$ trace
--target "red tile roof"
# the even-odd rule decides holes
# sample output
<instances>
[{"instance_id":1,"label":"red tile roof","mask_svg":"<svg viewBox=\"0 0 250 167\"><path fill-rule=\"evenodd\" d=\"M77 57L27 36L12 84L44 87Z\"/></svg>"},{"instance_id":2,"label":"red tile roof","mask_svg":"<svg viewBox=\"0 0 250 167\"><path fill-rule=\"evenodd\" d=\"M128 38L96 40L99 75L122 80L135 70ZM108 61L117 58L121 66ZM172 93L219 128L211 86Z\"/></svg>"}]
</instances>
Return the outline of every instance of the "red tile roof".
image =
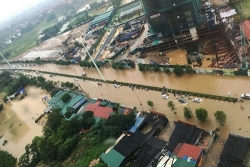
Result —
<instances>
[{"instance_id":1,"label":"red tile roof","mask_svg":"<svg viewBox=\"0 0 250 167\"><path fill-rule=\"evenodd\" d=\"M188 144L184 143L182 147L177 156L180 158L183 158L184 156L191 157L196 160L198 160L199 157L201 153L202 149L198 147Z\"/></svg>"},{"instance_id":2,"label":"red tile roof","mask_svg":"<svg viewBox=\"0 0 250 167\"><path fill-rule=\"evenodd\" d=\"M243 25L245 27L242 27L244 29L244 33L248 40L249 38L250 40L250 20L246 20L243 24L240 25L242 26Z\"/></svg>"},{"instance_id":3,"label":"red tile roof","mask_svg":"<svg viewBox=\"0 0 250 167\"><path fill-rule=\"evenodd\" d=\"M85 109L85 111L92 111L94 112L94 116L100 118L108 119L109 116L113 113L113 109L109 107L101 106L99 106L100 101L95 102L97 103L92 104L88 104Z\"/></svg>"}]
</instances>

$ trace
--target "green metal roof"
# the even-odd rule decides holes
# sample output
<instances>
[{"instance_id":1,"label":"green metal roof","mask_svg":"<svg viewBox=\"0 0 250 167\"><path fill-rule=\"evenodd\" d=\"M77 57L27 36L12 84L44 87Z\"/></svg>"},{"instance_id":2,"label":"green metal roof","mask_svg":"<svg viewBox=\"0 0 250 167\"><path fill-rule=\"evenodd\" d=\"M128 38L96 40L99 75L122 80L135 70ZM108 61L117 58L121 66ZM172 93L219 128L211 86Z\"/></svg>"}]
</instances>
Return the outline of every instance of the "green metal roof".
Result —
<instances>
[{"instance_id":1,"label":"green metal roof","mask_svg":"<svg viewBox=\"0 0 250 167\"><path fill-rule=\"evenodd\" d=\"M75 104L80 100L85 97L82 95L74 95L76 96L72 97L71 101L65 106L64 107L61 112L62 116L63 115L67 112L67 107L71 107L75 105L73 104Z\"/></svg>"},{"instance_id":2,"label":"green metal roof","mask_svg":"<svg viewBox=\"0 0 250 167\"><path fill-rule=\"evenodd\" d=\"M174 164L173 167L194 167L197 165L194 163L186 162L188 161L183 159L177 158L177 159Z\"/></svg>"},{"instance_id":3,"label":"green metal roof","mask_svg":"<svg viewBox=\"0 0 250 167\"><path fill-rule=\"evenodd\" d=\"M113 10L109 11L107 11L101 14L94 18L95 19L91 21L90 26L94 25L102 21L109 19L110 15L112 14Z\"/></svg>"},{"instance_id":4,"label":"green metal roof","mask_svg":"<svg viewBox=\"0 0 250 167\"><path fill-rule=\"evenodd\" d=\"M101 154L100 158L110 167L119 167L125 158L125 157L118 152L113 149L111 149L107 154L103 153Z\"/></svg>"}]
</instances>

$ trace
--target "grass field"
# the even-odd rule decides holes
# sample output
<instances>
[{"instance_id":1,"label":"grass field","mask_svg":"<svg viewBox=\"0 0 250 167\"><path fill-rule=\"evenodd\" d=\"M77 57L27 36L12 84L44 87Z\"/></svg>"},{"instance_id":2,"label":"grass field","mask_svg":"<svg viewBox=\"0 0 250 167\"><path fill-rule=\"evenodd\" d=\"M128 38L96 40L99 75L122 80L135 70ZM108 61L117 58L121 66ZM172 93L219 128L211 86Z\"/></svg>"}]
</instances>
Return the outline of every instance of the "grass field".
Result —
<instances>
[{"instance_id":1,"label":"grass field","mask_svg":"<svg viewBox=\"0 0 250 167\"><path fill-rule=\"evenodd\" d=\"M245 19L250 19L250 0L242 0L242 13ZM234 2L235 7L237 8L240 13L240 7L239 2Z\"/></svg>"},{"instance_id":2,"label":"grass field","mask_svg":"<svg viewBox=\"0 0 250 167\"><path fill-rule=\"evenodd\" d=\"M25 34L19 38L11 44L6 47L1 51L2 53L9 52L12 54L6 59L11 59L23 53L24 53L30 49L36 46L37 44L39 33L40 30L46 27L48 27L52 25L56 22L56 19L49 22L46 21L46 20L37 25L33 30Z\"/></svg>"}]
</instances>

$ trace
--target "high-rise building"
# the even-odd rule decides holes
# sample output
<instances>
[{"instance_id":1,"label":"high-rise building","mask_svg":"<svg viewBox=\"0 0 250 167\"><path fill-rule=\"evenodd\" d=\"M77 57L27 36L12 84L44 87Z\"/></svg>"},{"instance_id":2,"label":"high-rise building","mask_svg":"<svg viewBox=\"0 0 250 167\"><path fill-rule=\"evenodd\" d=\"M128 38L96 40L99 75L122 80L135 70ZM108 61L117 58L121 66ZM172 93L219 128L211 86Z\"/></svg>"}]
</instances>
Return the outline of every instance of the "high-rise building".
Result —
<instances>
[{"instance_id":1,"label":"high-rise building","mask_svg":"<svg viewBox=\"0 0 250 167\"><path fill-rule=\"evenodd\" d=\"M145 9L149 24L150 24L152 33L161 33L164 35L163 36L172 34L198 25L200 21L200 15L202 7L202 0L142 0Z\"/></svg>"}]
</instances>

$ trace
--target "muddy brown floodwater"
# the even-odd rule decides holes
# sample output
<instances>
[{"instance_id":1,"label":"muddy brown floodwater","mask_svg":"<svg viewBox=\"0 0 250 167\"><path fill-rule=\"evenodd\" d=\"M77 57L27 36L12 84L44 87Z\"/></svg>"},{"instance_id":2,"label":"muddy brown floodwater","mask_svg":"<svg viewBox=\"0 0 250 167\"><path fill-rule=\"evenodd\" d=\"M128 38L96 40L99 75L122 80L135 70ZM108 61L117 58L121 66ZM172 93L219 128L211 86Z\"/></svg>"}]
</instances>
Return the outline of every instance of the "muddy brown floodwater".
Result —
<instances>
[{"instance_id":1,"label":"muddy brown floodwater","mask_svg":"<svg viewBox=\"0 0 250 167\"><path fill-rule=\"evenodd\" d=\"M182 120L195 124L199 127L206 130L215 130L216 128L220 129L219 134L220 138L214 144L211 149L211 154L209 151L209 159L204 166L206 167L216 166L219 157L225 142L230 132L248 137L250 137L250 132L249 128L250 124L250 119L247 118L250 116L250 100L246 100L242 103L234 103L224 102L207 99L203 99L203 103L195 103L189 100L188 104L181 104L170 94L170 99L162 99L161 92L140 90L137 89L133 90L131 88L123 86L119 88L115 88L112 84L103 83L102 86L98 86L96 82L79 80L75 81L71 78L57 76L51 77L47 74L42 75L48 80L63 82L69 81L81 86L84 91L90 94L91 97L108 99L108 100L120 103L124 105L133 107L136 106L138 110L147 110L151 109L147 104L148 99L149 100L153 101L155 105L153 109L159 112L164 113L169 120L169 123L167 127L160 137L163 139L168 140L171 133L174 128L174 124L173 121ZM161 74L148 73L144 74L139 73L134 70L131 70L123 72L115 71L111 69L102 69L106 79L115 79L121 81L150 85L165 86L169 85L168 87L179 89L186 89L188 84L188 90L214 94L226 95L230 87L231 95L233 93L246 92L249 81L248 77L224 77L205 75L184 76L179 78L172 75L168 76ZM41 66L35 69L41 70L45 67L47 71L51 70L64 73L79 75L83 72L87 72L88 76L99 78L97 73L93 70L86 70L76 67L63 67L47 65L45 66ZM190 108L195 116L195 110L199 108L205 108L208 112L208 119L204 122L200 122L194 117L190 119L185 119L183 112L183 107L190 107ZM224 111L227 115L227 121L223 127L215 121L213 114L219 110ZM177 108L177 114L173 114L167 106L169 100L173 101ZM240 110L240 105L245 106L244 110ZM28 74L37 75L34 72ZM234 84L229 84L231 82Z\"/></svg>"},{"instance_id":2,"label":"muddy brown floodwater","mask_svg":"<svg viewBox=\"0 0 250 167\"><path fill-rule=\"evenodd\" d=\"M11 153L18 158L25 152L25 146L30 143L35 136L42 136L42 126L35 123L35 119L39 117L43 112L46 107L46 105L42 102L41 98L47 93L35 87L27 87L26 90L28 95L24 99L20 100L15 100L4 104L4 110L0 114L0 136L3 136L0 140L0 148L7 151ZM4 146L2 145L5 139L9 142Z\"/></svg>"},{"instance_id":3,"label":"muddy brown floodwater","mask_svg":"<svg viewBox=\"0 0 250 167\"><path fill-rule=\"evenodd\" d=\"M239 76L235 77L229 76L224 76L201 74L195 74L191 76L185 75L178 77L173 74L167 75L164 73L147 72L143 73L136 69L132 69L121 71L110 68L104 68L100 70L104 76L106 80L115 80L125 82L141 84L161 87L164 86L168 88L183 90L187 90L195 92L205 93L218 95L227 96L229 90L233 97L239 96L243 93L250 93L250 89L248 86L250 83L250 77ZM89 78L90 77L102 79L98 73L95 69L83 69L77 65L73 65L68 67L51 64L44 64L46 65L35 66L30 69L62 73L81 76L82 73L86 72ZM30 68L31 67L25 67Z\"/></svg>"}]
</instances>

